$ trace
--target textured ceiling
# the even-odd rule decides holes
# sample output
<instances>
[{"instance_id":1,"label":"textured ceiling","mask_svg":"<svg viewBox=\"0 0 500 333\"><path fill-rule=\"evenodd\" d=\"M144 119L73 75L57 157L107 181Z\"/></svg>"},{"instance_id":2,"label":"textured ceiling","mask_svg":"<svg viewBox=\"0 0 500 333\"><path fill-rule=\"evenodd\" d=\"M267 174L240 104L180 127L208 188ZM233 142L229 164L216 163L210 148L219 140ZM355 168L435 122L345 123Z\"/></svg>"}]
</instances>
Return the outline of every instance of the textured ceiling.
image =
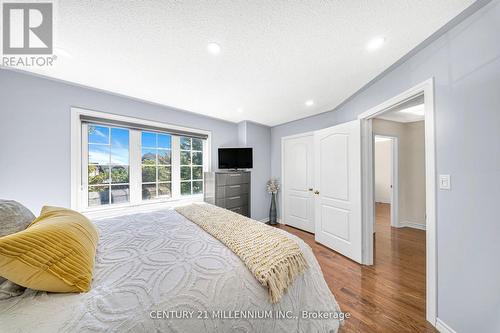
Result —
<instances>
[{"instance_id":1,"label":"textured ceiling","mask_svg":"<svg viewBox=\"0 0 500 333\"><path fill-rule=\"evenodd\" d=\"M61 50L53 68L27 68L29 71L166 105L231 121L250 120L269 125L274 125L331 110L474 2L470 0L402 0L287 1L283 0L247 1L99 1L59 0L55 7L55 48ZM383 47L375 51L368 51L365 46L373 37L383 36L387 39ZM221 47L220 55L215 56L207 52L208 42L217 42ZM306 106L304 101L314 99L314 105Z\"/></svg>"}]
</instances>

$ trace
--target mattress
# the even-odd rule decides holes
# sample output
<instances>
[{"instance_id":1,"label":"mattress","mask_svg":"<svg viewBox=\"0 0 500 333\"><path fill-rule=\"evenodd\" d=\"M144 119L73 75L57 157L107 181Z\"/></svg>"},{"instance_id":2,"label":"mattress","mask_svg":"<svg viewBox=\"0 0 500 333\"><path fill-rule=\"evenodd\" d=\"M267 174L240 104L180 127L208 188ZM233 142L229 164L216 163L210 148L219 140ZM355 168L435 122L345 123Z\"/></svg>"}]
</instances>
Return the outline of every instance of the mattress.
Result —
<instances>
[{"instance_id":1,"label":"mattress","mask_svg":"<svg viewBox=\"0 0 500 333\"><path fill-rule=\"evenodd\" d=\"M336 332L340 323L338 317L340 309L325 281L323 275L310 247L297 237L281 230L288 237L296 241L303 252L310 268L296 279L278 304L269 303L267 289L257 281L239 258L220 242L172 209L164 209L150 212L93 220L100 234L92 287L89 292L78 294L62 294L41 292L27 289L23 295L0 301L0 323L4 332L224 332Z\"/></svg>"}]
</instances>

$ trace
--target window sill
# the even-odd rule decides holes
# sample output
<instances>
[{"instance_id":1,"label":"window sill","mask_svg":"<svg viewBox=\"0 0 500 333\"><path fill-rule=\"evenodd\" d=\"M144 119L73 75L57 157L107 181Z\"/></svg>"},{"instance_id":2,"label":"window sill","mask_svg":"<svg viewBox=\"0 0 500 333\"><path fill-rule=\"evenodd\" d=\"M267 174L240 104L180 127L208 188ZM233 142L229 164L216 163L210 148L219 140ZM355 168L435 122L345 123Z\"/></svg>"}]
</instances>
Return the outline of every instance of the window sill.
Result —
<instances>
[{"instance_id":1,"label":"window sill","mask_svg":"<svg viewBox=\"0 0 500 333\"><path fill-rule=\"evenodd\" d=\"M150 211L161 209L168 209L196 202L203 202L203 195L193 195L175 199L170 199L164 200L160 199L138 204L129 204L125 205L104 207L82 209L78 211L90 219L94 219L117 216Z\"/></svg>"}]
</instances>

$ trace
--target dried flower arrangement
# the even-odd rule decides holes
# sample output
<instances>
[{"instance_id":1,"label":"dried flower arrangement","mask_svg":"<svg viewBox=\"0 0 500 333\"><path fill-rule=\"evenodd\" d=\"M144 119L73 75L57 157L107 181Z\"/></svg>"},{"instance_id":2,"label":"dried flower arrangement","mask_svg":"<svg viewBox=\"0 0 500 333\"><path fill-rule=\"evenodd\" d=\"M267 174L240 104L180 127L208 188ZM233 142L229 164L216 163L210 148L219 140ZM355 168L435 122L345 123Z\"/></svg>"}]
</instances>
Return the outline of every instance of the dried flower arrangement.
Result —
<instances>
[{"instance_id":1,"label":"dried flower arrangement","mask_svg":"<svg viewBox=\"0 0 500 333\"><path fill-rule=\"evenodd\" d=\"M267 185L266 185L268 193L272 194L276 194L279 191L280 187L279 183L277 179L270 179L267 183Z\"/></svg>"}]
</instances>

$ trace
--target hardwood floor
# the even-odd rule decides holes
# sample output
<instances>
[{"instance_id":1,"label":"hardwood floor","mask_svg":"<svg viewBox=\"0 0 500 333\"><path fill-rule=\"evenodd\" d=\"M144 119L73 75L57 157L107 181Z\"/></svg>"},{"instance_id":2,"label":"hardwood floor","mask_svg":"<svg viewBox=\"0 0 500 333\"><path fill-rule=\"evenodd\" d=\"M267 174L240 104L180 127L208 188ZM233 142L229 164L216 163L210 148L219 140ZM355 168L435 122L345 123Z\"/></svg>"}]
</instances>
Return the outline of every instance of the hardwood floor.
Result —
<instances>
[{"instance_id":1,"label":"hardwood floor","mask_svg":"<svg viewBox=\"0 0 500 333\"><path fill-rule=\"evenodd\" d=\"M343 311L351 313L351 317L345 323L339 332L361 332L365 333L376 332L437 332L434 327L425 320L425 231L408 228L390 228L390 204L376 204L375 262L374 266L362 266L315 242L312 234L287 226L279 227L300 237L311 246L321 267L327 283Z\"/></svg>"}]
</instances>

